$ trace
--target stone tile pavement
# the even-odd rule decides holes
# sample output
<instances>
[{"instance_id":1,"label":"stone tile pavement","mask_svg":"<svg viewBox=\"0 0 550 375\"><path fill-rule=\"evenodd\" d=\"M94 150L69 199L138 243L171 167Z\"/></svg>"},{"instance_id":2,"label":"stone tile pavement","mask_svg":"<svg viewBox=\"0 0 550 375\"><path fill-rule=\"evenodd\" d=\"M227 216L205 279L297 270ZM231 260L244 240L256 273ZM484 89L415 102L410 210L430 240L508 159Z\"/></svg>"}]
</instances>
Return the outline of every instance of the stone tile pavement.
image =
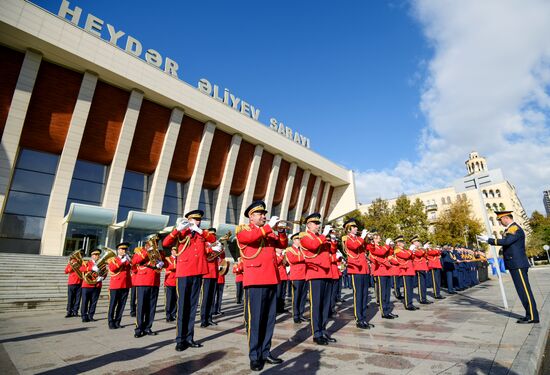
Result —
<instances>
[{"instance_id":1,"label":"stone tile pavement","mask_svg":"<svg viewBox=\"0 0 550 375\"><path fill-rule=\"evenodd\" d=\"M526 374L534 371L548 332L548 322L550 318L550 267L530 269L529 275L543 323L535 325L519 325L514 322L524 313L510 278L505 275L505 286L511 311L503 310L497 279L493 279L476 287L428 305L420 305L421 311L405 311L396 300L394 312L400 316L395 320L381 320L376 303L370 302L369 315L376 327L370 330L360 330L355 327L350 291L346 289L346 301L339 306L339 314L328 326L337 343L322 347L313 344L308 324L296 325L287 313L278 316L273 343L272 352L284 360L283 364L275 366L266 365L263 373L310 374L332 374L337 371L352 374ZM181 353L174 351L175 325L164 321L164 314L159 308L153 328L160 334L137 339L133 337L132 319L126 314L123 319L124 329L108 330L104 309L95 314L99 321L85 324L78 318L64 319L64 311L34 311L0 314L0 373L5 374L152 374L234 374L249 373L246 333L242 323L242 307L235 304L231 291L225 295L224 315L217 318L218 326L203 328L196 326L195 340L204 344L204 348L187 350Z\"/></svg>"}]
</instances>

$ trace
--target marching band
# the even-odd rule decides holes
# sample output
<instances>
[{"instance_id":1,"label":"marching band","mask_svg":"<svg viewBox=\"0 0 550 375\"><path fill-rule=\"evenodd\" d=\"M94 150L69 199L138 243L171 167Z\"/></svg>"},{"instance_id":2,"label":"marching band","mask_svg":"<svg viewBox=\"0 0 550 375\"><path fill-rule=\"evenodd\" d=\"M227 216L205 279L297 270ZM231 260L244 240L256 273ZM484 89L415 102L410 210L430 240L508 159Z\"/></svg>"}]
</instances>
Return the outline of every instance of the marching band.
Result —
<instances>
[{"instance_id":1,"label":"marching band","mask_svg":"<svg viewBox=\"0 0 550 375\"><path fill-rule=\"evenodd\" d=\"M323 226L320 213L312 213L304 218L306 230L287 236L288 224L277 217L266 218L266 204L262 201L255 201L244 211L249 223L237 226L235 238L239 255L231 270L235 276L236 304L243 304L251 371L261 371L266 363L277 364L283 361L271 354L271 345L277 314L285 313L285 293L290 282L291 314L295 324L309 323L314 344L325 345L336 342L327 329L329 319L335 314L343 283L346 288L346 277L351 277L352 301L356 327L360 329L375 328L368 320L369 286L373 285L381 317L385 319L398 319L390 302L392 287L397 300L402 299L405 310L419 310L412 302L416 299L421 304L431 304L427 297L428 286L433 289L433 299L441 299L442 279L450 295L480 282L477 276L478 263L484 259L481 253L455 246L435 247L415 236L408 241L410 245L406 248L403 236L384 240L376 230L359 229L356 219L349 219L343 225L343 232L338 232L328 224ZM231 233L217 240L215 228L200 229L203 211L193 210L177 221L176 226L161 241L158 234L152 235L130 255L128 241L117 244L116 251L95 249L90 260L84 261L79 251L71 254L65 271L68 275L68 290L67 317L78 316L79 304L83 322L95 321L94 316L103 280L110 275L108 325L111 330L120 328L126 301L131 295L131 316L135 316L134 338L158 334L152 330L159 292L161 271L165 270L165 316L167 322L176 321L176 351L203 347L194 340L195 318L200 301L200 324L203 329L216 324L212 316L220 315L226 274L230 264L226 259L224 243L230 239ZM170 249L170 254L161 254L160 243L163 249ZM539 318L532 312L527 318L534 320ZM526 307L536 311L531 303ZM306 317L306 303L310 311Z\"/></svg>"}]
</instances>

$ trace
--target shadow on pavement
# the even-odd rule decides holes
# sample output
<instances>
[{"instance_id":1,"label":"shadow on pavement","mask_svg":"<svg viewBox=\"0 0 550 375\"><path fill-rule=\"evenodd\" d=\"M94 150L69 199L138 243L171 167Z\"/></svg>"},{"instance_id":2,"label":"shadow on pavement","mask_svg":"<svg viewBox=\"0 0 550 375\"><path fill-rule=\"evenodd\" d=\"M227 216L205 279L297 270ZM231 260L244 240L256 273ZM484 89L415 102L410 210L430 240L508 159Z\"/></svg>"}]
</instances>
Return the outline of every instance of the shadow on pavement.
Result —
<instances>
[{"instance_id":1,"label":"shadow on pavement","mask_svg":"<svg viewBox=\"0 0 550 375\"><path fill-rule=\"evenodd\" d=\"M117 362L123 362L133 360L147 355L152 352L162 348L173 343L175 341L171 339L141 347L129 348L95 357L89 359L81 362L70 364L66 366L39 373L45 375L58 375L79 374L83 372L95 370L95 369Z\"/></svg>"},{"instance_id":2,"label":"shadow on pavement","mask_svg":"<svg viewBox=\"0 0 550 375\"><path fill-rule=\"evenodd\" d=\"M200 358L183 362L163 369L156 372L151 372L151 374L159 375L182 374L191 374L196 372L213 363L222 359L227 355L227 351L214 351L216 352L211 352L205 355Z\"/></svg>"},{"instance_id":3,"label":"shadow on pavement","mask_svg":"<svg viewBox=\"0 0 550 375\"><path fill-rule=\"evenodd\" d=\"M452 301L458 305L462 305L475 306L486 310L493 313L509 317L518 319L523 318L523 316L504 309L480 299L476 298L460 293L460 299Z\"/></svg>"},{"instance_id":4,"label":"shadow on pavement","mask_svg":"<svg viewBox=\"0 0 550 375\"><path fill-rule=\"evenodd\" d=\"M476 357L467 362L466 365L467 367L466 374L480 374L503 375L521 375L516 372L512 371L508 368L500 365L499 364L485 358Z\"/></svg>"},{"instance_id":5,"label":"shadow on pavement","mask_svg":"<svg viewBox=\"0 0 550 375\"><path fill-rule=\"evenodd\" d=\"M261 374L278 374L282 373L289 374L315 374L320 368L321 364L320 360L322 351L318 350L305 349L300 355L288 361L283 362L282 364L271 367L263 368L265 369Z\"/></svg>"},{"instance_id":6,"label":"shadow on pavement","mask_svg":"<svg viewBox=\"0 0 550 375\"><path fill-rule=\"evenodd\" d=\"M16 342L28 340L32 340L51 336L62 335L80 332L88 330L88 327L84 327L82 328L75 328L66 330L62 330L47 332L39 333L25 336L13 337L15 338L1 339L0 344L11 342Z\"/></svg>"}]
</instances>

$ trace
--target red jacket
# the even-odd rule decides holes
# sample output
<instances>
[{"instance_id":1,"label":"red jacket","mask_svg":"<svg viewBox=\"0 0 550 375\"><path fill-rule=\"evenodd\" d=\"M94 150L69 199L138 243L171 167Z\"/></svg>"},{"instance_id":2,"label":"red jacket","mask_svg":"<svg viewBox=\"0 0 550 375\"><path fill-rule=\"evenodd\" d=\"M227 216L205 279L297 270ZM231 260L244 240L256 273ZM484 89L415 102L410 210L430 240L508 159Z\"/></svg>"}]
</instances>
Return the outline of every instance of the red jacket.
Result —
<instances>
[{"instance_id":1,"label":"red jacket","mask_svg":"<svg viewBox=\"0 0 550 375\"><path fill-rule=\"evenodd\" d=\"M369 274L369 270L367 261L366 256L365 241L361 237L350 234L342 238L344 249L348 255L347 260L347 274Z\"/></svg>"},{"instance_id":2,"label":"red jacket","mask_svg":"<svg viewBox=\"0 0 550 375\"><path fill-rule=\"evenodd\" d=\"M402 270L399 266L400 264L394 253L394 249L393 247L389 245L384 245L387 250L387 258L389 261L391 265L391 276L401 276L402 274Z\"/></svg>"},{"instance_id":3,"label":"red jacket","mask_svg":"<svg viewBox=\"0 0 550 375\"><path fill-rule=\"evenodd\" d=\"M142 247L137 247L139 248L135 248L131 263L137 267L137 273L132 280L133 286L160 286L160 274L162 269L157 268L154 264L150 262L148 253L146 249Z\"/></svg>"},{"instance_id":4,"label":"red jacket","mask_svg":"<svg viewBox=\"0 0 550 375\"><path fill-rule=\"evenodd\" d=\"M429 270L427 261L426 256L425 257L426 253L423 249L416 249L414 253L414 255L413 262L415 271L427 271Z\"/></svg>"},{"instance_id":5,"label":"red jacket","mask_svg":"<svg viewBox=\"0 0 550 375\"><path fill-rule=\"evenodd\" d=\"M127 289L131 287L131 276L130 274L131 266L130 262L126 261L123 264L121 258L117 257L111 259L108 264L110 279L109 289Z\"/></svg>"},{"instance_id":6,"label":"red jacket","mask_svg":"<svg viewBox=\"0 0 550 375\"><path fill-rule=\"evenodd\" d=\"M201 235L188 229L185 229L179 232L175 228L163 241L163 247L168 249L177 244L177 258L176 277L181 277L203 275L208 274L208 268L206 256L211 250L206 247L207 243L212 243L216 241L216 236L204 229Z\"/></svg>"},{"instance_id":7,"label":"red jacket","mask_svg":"<svg viewBox=\"0 0 550 375\"><path fill-rule=\"evenodd\" d=\"M290 265L290 272L289 279L294 281L295 280L305 280L306 272L306 268L305 259L302 252L300 248L296 248L295 246L291 246L286 249L286 256L288 261Z\"/></svg>"},{"instance_id":8,"label":"red jacket","mask_svg":"<svg viewBox=\"0 0 550 375\"><path fill-rule=\"evenodd\" d=\"M217 283L220 284L225 284L225 275L222 275L219 271L219 267L222 260L225 259L225 252L222 252L216 259L216 265L218 272Z\"/></svg>"},{"instance_id":9,"label":"red jacket","mask_svg":"<svg viewBox=\"0 0 550 375\"><path fill-rule=\"evenodd\" d=\"M96 263L94 261L90 259L80 267L80 271L84 274L87 272L91 272L93 267ZM95 284L89 284L85 281L83 279L82 284L82 288L101 288L102 286L102 282L99 282Z\"/></svg>"},{"instance_id":10,"label":"red jacket","mask_svg":"<svg viewBox=\"0 0 550 375\"><path fill-rule=\"evenodd\" d=\"M393 267L388 257L389 249L384 246L377 245L372 243L367 245L367 249L370 253L370 257L373 265L372 276L393 276Z\"/></svg>"},{"instance_id":11,"label":"red jacket","mask_svg":"<svg viewBox=\"0 0 550 375\"><path fill-rule=\"evenodd\" d=\"M338 267L338 261L336 253L337 253L337 242L332 240L330 242L330 250L331 270L331 278L337 281L340 277L340 275Z\"/></svg>"},{"instance_id":12,"label":"red jacket","mask_svg":"<svg viewBox=\"0 0 550 375\"><path fill-rule=\"evenodd\" d=\"M413 254L411 250L395 248L394 253L396 256L396 260L399 262L399 266L401 270L401 275L406 276L415 276L415 270L412 261Z\"/></svg>"},{"instance_id":13,"label":"red jacket","mask_svg":"<svg viewBox=\"0 0 550 375\"><path fill-rule=\"evenodd\" d=\"M232 272L235 274L235 282L243 282L243 266L242 262L237 262L239 263L234 264Z\"/></svg>"},{"instance_id":14,"label":"red jacket","mask_svg":"<svg viewBox=\"0 0 550 375\"><path fill-rule=\"evenodd\" d=\"M331 246L324 235L318 235L308 230L305 232L301 233L301 237L300 242L303 254L305 258L306 270L306 280L319 279L331 279L332 277L330 253L330 248Z\"/></svg>"},{"instance_id":15,"label":"red jacket","mask_svg":"<svg viewBox=\"0 0 550 375\"><path fill-rule=\"evenodd\" d=\"M428 263L428 267L430 270L433 269L440 269L442 268L441 259L441 253L439 250L435 249L428 249L427 256Z\"/></svg>"},{"instance_id":16,"label":"red jacket","mask_svg":"<svg viewBox=\"0 0 550 375\"><path fill-rule=\"evenodd\" d=\"M207 273L203 275L203 278L213 279L217 279L219 275L218 266L219 262L218 261L218 257L217 257L210 261L207 260L207 268L208 272Z\"/></svg>"},{"instance_id":17,"label":"red jacket","mask_svg":"<svg viewBox=\"0 0 550 375\"><path fill-rule=\"evenodd\" d=\"M277 256L277 261L279 276L280 281L284 281L288 280L288 275L286 271L286 268L284 260L284 256Z\"/></svg>"},{"instance_id":18,"label":"red jacket","mask_svg":"<svg viewBox=\"0 0 550 375\"><path fill-rule=\"evenodd\" d=\"M165 269L165 273L164 286L171 287L175 287L176 285L176 274L177 258L173 256L167 256L169 257L165 257L164 264Z\"/></svg>"},{"instance_id":19,"label":"red jacket","mask_svg":"<svg viewBox=\"0 0 550 375\"><path fill-rule=\"evenodd\" d=\"M82 283L82 279L80 279L78 275L72 268L70 264L67 264L67 265L64 272L66 273L64 274L69 274L68 281L68 285L81 285Z\"/></svg>"},{"instance_id":20,"label":"red jacket","mask_svg":"<svg viewBox=\"0 0 550 375\"><path fill-rule=\"evenodd\" d=\"M266 285L271 285L278 284L280 279L277 264L275 248L286 248L288 241L285 232L274 233L271 227L267 224L261 227L255 225L251 223L244 226L237 234L237 241L241 255L244 270L243 279L243 286Z\"/></svg>"}]
</instances>

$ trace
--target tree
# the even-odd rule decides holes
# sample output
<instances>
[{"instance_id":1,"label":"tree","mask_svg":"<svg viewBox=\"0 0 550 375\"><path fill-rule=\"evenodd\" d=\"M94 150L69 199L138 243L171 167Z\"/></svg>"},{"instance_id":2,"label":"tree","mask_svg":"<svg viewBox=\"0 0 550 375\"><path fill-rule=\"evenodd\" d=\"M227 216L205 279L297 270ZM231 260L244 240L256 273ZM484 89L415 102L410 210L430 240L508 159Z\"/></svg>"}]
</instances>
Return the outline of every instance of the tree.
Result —
<instances>
[{"instance_id":1,"label":"tree","mask_svg":"<svg viewBox=\"0 0 550 375\"><path fill-rule=\"evenodd\" d=\"M404 194L398 197L392 210L393 220L397 227L397 234L402 234L407 242L413 235L418 235L422 241L426 241L428 238L428 222L424 204L418 197L413 203Z\"/></svg>"},{"instance_id":2,"label":"tree","mask_svg":"<svg viewBox=\"0 0 550 375\"><path fill-rule=\"evenodd\" d=\"M483 227L481 223L474 218L470 201L466 199L461 199L456 201L435 221L434 226L435 230L432 236L433 243L444 244L448 243L453 245L457 243L466 246L476 243L475 236L483 232Z\"/></svg>"},{"instance_id":3,"label":"tree","mask_svg":"<svg viewBox=\"0 0 550 375\"><path fill-rule=\"evenodd\" d=\"M546 217L541 214L537 211L534 211L531 216L529 223L532 230L531 234L528 238L526 246L526 252L529 257L540 255L544 253L543 246L546 245L550 245L550 217Z\"/></svg>"}]
</instances>

